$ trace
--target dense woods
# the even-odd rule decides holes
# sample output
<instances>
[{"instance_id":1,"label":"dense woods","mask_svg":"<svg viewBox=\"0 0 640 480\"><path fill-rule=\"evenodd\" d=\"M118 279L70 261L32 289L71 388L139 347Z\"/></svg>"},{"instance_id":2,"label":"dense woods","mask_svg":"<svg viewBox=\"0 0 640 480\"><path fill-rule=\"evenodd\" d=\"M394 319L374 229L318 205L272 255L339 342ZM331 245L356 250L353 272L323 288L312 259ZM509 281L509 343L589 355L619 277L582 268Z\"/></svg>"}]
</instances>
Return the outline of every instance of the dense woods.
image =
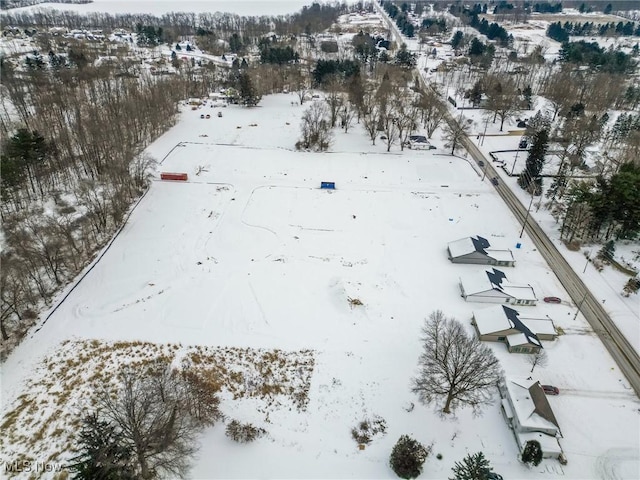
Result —
<instances>
[{"instance_id":1,"label":"dense woods","mask_svg":"<svg viewBox=\"0 0 640 480\"><path fill-rule=\"evenodd\" d=\"M109 71L90 67L67 69L63 72L41 70L13 71L8 64L3 70L3 90L16 108L18 129L4 138L1 151L2 185L2 202L0 206L5 244L2 254L2 303L0 318L3 352L32 324L41 308L48 303L57 290L81 271L94 254L114 233L123 222L130 205L146 188L145 170L153 159L140 155L144 147L174 123L182 80L178 77L162 78L142 78L114 77ZM11 131L11 126L4 124L5 132Z\"/></svg>"}]
</instances>

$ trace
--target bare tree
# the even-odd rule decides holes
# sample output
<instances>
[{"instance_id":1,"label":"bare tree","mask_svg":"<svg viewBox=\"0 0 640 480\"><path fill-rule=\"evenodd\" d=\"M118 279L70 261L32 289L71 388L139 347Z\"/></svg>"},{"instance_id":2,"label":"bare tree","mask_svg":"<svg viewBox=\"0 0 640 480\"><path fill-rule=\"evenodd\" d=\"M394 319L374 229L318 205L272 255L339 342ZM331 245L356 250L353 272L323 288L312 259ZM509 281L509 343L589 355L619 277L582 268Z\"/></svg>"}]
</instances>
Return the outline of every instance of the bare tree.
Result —
<instances>
[{"instance_id":1,"label":"bare tree","mask_svg":"<svg viewBox=\"0 0 640 480\"><path fill-rule=\"evenodd\" d=\"M416 101L409 96L399 91L393 98L394 106L396 113L396 123L398 130L398 135L401 149L402 151L407 144L410 136L416 129L418 120L420 113Z\"/></svg>"},{"instance_id":2,"label":"bare tree","mask_svg":"<svg viewBox=\"0 0 640 480\"><path fill-rule=\"evenodd\" d=\"M399 115L391 101L382 101L380 109L380 122L382 126L382 130L386 137L385 141L387 148L387 152L389 152L392 145L398 140L400 131L398 123L399 119Z\"/></svg>"},{"instance_id":3,"label":"bare tree","mask_svg":"<svg viewBox=\"0 0 640 480\"><path fill-rule=\"evenodd\" d=\"M488 76L485 80L487 96L487 108L495 114L493 120L495 123L496 117L500 117L500 131L503 130L504 121L510 116L518 113L519 111L517 90L515 84L510 78L502 79L492 76Z\"/></svg>"},{"instance_id":4,"label":"bare tree","mask_svg":"<svg viewBox=\"0 0 640 480\"><path fill-rule=\"evenodd\" d=\"M333 75L328 82L326 87L327 91L325 99L329 107L330 117L330 126L334 127L338 118L339 112L345 101L345 95L342 91L342 84L339 78Z\"/></svg>"},{"instance_id":5,"label":"bare tree","mask_svg":"<svg viewBox=\"0 0 640 480\"><path fill-rule=\"evenodd\" d=\"M375 145L375 141L377 136L379 123L380 123L380 106L374 93L372 92L367 92L363 97L363 104L361 117L363 125L373 145Z\"/></svg>"},{"instance_id":6,"label":"bare tree","mask_svg":"<svg viewBox=\"0 0 640 480\"><path fill-rule=\"evenodd\" d=\"M533 372L536 366L545 367L548 363L548 357L545 350L540 350L539 352L532 354L528 355L527 359L528 363L532 366L531 373Z\"/></svg>"},{"instance_id":7,"label":"bare tree","mask_svg":"<svg viewBox=\"0 0 640 480\"><path fill-rule=\"evenodd\" d=\"M444 124L443 131L443 137L445 141L445 146L451 148L451 155L455 154L455 151L462 147L462 139L469 133L469 126L466 124L457 122L452 119L448 122Z\"/></svg>"},{"instance_id":8,"label":"bare tree","mask_svg":"<svg viewBox=\"0 0 640 480\"><path fill-rule=\"evenodd\" d=\"M196 435L204 425L211 425L221 417L218 407L218 400L215 395L203 396L199 393L193 394L192 384L166 364L160 362L144 369L135 370L131 368L122 371L120 388L116 395L106 390L99 395L98 403L100 417L109 423L117 426L122 435L124 444L132 449L139 469L139 479L151 479L163 475L184 478L189 466L189 460L197 450ZM195 400L210 402L203 408L194 408L193 404Z\"/></svg>"},{"instance_id":9,"label":"bare tree","mask_svg":"<svg viewBox=\"0 0 640 480\"><path fill-rule=\"evenodd\" d=\"M565 110L577 100L578 96L576 89L574 85L574 81L569 70L564 69L550 76L545 85L543 91L544 97L552 104L553 110L552 122L561 110Z\"/></svg>"},{"instance_id":10,"label":"bare tree","mask_svg":"<svg viewBox=\"0 0 640 480\"><path fill-rule=\"evenodd\" d=\"M296 149L315 149L319 151L323 151L329 148L331 140L331 131L329 115L329 110L326 104L321 102L313 102L304 113L302 119L301 128L302 138L296 144Z\"/></svg>"},{"instance_id":11,"label":"bare tree","mask_svg":"<svg viewBox=\"0 0 640 480\"><path fill-rule=\"evenodd\" d=\"M430 140L435 131L441 124L444 118L445 112L434 92L430 91L426 91L421 93L418 105L420 112L423 125L426 130L427 136Z\"/></svg>"},{"instance_id":12,"label":"bare tree","mask_svg":"<svg viewBox=\"0 0 640 480\"><path fill-rule=\"evenodd\" d=\"M423 351L419 360L419 375L413 379L413 390L424 403L440 402L444 399L443 413L448 413L460 406L471 406L476 414L482 406L491 403L493 390L500 376L500 364L490 348L480 343L478 339L470 336L466 333L462 324L453 318L446 318L442 312L438 310L432 313L423 328Z\"/></svg>"},{"instance_id":13,"label":"bare tree","mask_svg":"<svg viewBox=\"0 0 640 480\"><path fill-rule=\"evenodd\" d=\"M345 131L347 134L349 129L357 112L356 108L355 108L351 102L345 100L339 112L339 117L341 126Z\"/></svg>"}]
</instances>

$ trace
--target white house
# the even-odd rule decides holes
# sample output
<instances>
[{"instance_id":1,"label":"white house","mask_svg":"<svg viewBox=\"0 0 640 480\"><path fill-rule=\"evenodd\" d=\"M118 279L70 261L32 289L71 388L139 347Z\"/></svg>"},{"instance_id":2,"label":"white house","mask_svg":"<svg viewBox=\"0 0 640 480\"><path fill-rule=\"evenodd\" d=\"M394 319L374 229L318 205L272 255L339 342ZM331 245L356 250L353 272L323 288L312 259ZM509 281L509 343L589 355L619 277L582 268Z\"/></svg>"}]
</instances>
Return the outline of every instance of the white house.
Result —
<instances>
[{"instance_id":1,"label":"white house","mask_svg":"<svg viewBox=\"0 0 640 480\"><path fill-rule=\"evenodd\" d=\"M538 353L542 348L541 340L554 340L557 335L553 321L549 318L532 318L521 315L518 311L504 305L498 305L473 312L472 322L481 341L505 342L510 353Z\"/></svg>"},{"instance_id":2,"label":"white house","mask_svg":"<svg viewBox=\"0 0 640 480\"><path fill-rule=\"evenodd\" d=\"M537 301L533 288L529 285L521 285L511 284L507 279L505 274L501 271L494 268L490 270L483 271L477 274L468 276L463 279L461 278L459 284L462 296L465 300L478 302L491 303L499 303L517 305L535 305Z\"/></svg>"},{"instance_id":3,"label":"white house","mask_svg":"<svg viewBox=\"0 0 640 480\"><path fill-rule=\"evenodd\" d=\"M558 440L562 435L559 425L546 396L539 382L532 380L521 380L505 378L499 382L499 389L501 397L501 410L508 424L512 429L521 452L529 440L537 440L541 445L544 458L559 458L562 454L562 450Z\"/></svg>"},{"instance_id":4,"label":"white house","mask_svg":"<svg viewBox=\"0 0 640 480\"><path fill-rule=\"evenodd\" d=\"M453 263L476 264L481 264L501 266L515 266L515 262L511 250L506 249L491 249L489 241L481 236L474 237L468 237L448 243L448 258Z\"/></svg>"}]
</instances>

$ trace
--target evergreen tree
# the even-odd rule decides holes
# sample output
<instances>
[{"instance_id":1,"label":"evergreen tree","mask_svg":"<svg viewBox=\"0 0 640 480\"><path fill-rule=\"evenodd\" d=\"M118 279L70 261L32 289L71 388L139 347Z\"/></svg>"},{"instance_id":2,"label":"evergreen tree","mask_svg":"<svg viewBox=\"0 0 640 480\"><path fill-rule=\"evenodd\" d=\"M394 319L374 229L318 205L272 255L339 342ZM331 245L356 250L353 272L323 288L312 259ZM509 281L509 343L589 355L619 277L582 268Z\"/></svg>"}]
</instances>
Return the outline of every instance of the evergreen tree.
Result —
<instances>
[{"instance_id":1,"label":"evergreen tree","mask_svg":"<svg viewBox=\"0 0 640 480\"><path fill-rule=\"evenodd\" d=\"M521 457L522 461L527 464L531 465L536 466L540 464L542 460L542 451L541 446L539 442L535 440L529 440L525 445Z\"/></svg>"},{"instance_id":2,"label":"evergreen tree","mask_svg":"<svg viewBox=\"0 0 640 480\"><path fill-rule=\"evenodd\" d=\"M598 257L599 257L606 260L612 260L614 256L615 250L615 243L612 239L604 245L600 251L599 250Z\"/></svg>"},{"instance_id":3,"label":"evergreen tree","mask_svg":"<svg viewBox=\"0 0 640 480\"><path fill-rule=\"evenodd\" d=\"M468 92L470 101L474 107L477 107L480 103L482 99L482 94L484 93L484 89L482 84L480 80L477 80L472 89Z\"/></svg>"},{"instance_id":4,"label":"evergreen tree","mask_svg":"<svg viewBox=\"0 0 640 480\"><path fill-rule=\"evenodd\" d=\"M460 462L456 462L454 467L452 469L454 476L451 480L487 480L492 469L491 469L489 461L485 458L483 452L479 452L472 455L468 455Z\"/></svg>"},{"instance_id":5,"label":"evergreen tree","mask_svg":"<svg viewBox=\"0 0 640 480\"><path fill-rule=\"evenodd\" d=\"M415 55L407 50L407 45L403 43L400 48L400 49L396 55L396 63L401 66L409 68L413 68L416 64L416 60Z\"/></svg>"},{"instance_id":6,"label":"evergreen tree","mask_svg":"<svg viewBox=\"0 0 640 480\"><path fill-rule=\"evenodd\" d=\"M394 472L401 478L406 479L410 479L418 477L422 472L422 466L428 455L427 449L417 441L406 435L402 435L399 439L392 451L390 458L390 465Z\"/></svg>"},{"instance_id":7,"label":"evergreen tree","mask_svg":"<svg viewBox=\"0 0 640 480\"><path fill-rule=\"evenodd\" d=\"M534 134L531 146L529 150L526 162L525 170L520 176L517 183L525 190L531 191L535 194L540 194L541 183L540 174L543 167L548 146L548 132L545 128Z\"/></svg>"},{"instance_id":8,"label":"evergreen tree","mask_svg":"<svg viewBox=\"0 0 640 480\"><path fill-rule=\"evenodd\" d=\"M531 109L532 107L532 97L533 93L531 88L528 84L523 90L522 93L524 100L525 105L524 105L526 109Z\"/></svg>"},{"instance_id":9,"label":"evergreen tree","mask_svg":"<svg viewBox=\"0 0 640 480\"><path fill-rule=\"evenodd\" d=\"M179 70L180 66L180 61L177 56L177 54L174 50L171 54L171 65L177 70Z\"/></svg>"},{"instance_id":10,"label":"evergreen tree","mask_svg":"<svg viewBox=\"0 0 640 480\"><path fill-rule=\"evenodd\" d=\"M457 49L461 47L463 41L464 35L462 31L458 30L453 36L450 43L451 43L452 48Z\"/></svg>"},{"instance_id":11,"label":"evergreen tree","mask_svg":"<svg viewBox=\"0 0 640 480\"><path fill-rule=\"evenodd\" d=\"M107 422L99 420L96 414L91 414L83 420L83 426L79 436L79 441L82 453L72 459L72 464L68 467L76 475L72 478L84 480L132 480L137 478L135 470L132 449L125 442L122 435L114 426Z\"/></svg>"},{"instance_id":12,"label":"evergreen tree","mask_svg":"<svg viewBox=\"0 0 640 480\"><path fill-rule=\"evenodd\" d=\"M261 99L261 95L257 93L256 89L249 73L245 71L239 74L238 80L239 86L239 93L242 104L246 106L256 106Z\"/></svg>"},{"instance_id":13,"label":"evergreen tree","mask_svg":"<svg viewBox=\"0 0 640 480\"><path fill-rule=\"evenodd\" d=\"M242 50L243 44L241 37L236 33L233 33L229 39L229 47L231 51L231 52L236 53L240 52Z\"/></svg>"}]
</instances>

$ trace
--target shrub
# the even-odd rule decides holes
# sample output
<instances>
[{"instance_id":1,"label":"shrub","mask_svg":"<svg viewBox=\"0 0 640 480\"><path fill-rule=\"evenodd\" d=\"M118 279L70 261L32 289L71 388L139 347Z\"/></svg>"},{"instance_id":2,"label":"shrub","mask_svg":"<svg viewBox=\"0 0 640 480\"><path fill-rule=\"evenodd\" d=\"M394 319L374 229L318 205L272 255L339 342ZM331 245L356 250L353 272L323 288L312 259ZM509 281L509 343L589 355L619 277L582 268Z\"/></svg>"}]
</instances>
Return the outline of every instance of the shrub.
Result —
<instances>
[{"instance_id":1,"label":"shrub","mask_svg":"<svg viewBox=\"0 0 640 480\"><path fill-rule=\"evenodd\" d=\"M625 285L623 290L623 294L625 297L629 297L632 293L637 293L640 289L640 279L636 277L637 278L630 278Z\"/></svg>"},{"instance_id":2,"label":"shrub","mask_svg":"<svg viewBox=\"0 0 640 480\"><path fill-rule=\"evenodd\" d=\"M249 443L266 434L264 429L256 427L250 423L243 424L236 420L232 420L226 427L226 435L233 440L240 443Z\"/></svg>"},{"instance_id":3,"label":"shrub","mask_svg":"<svg viewBox=\"0 0 640 480\"><path fill-rule=\"evenodd\" d=\"M540 464L542 460L542 450L539 441L531 440L526 443L524 448L522 452L521 458L524 463L531 465L536 466Z\"/></svg>"},{"instance_id":4,"label":"shrub","mask_svg":"<svg viewBox=\"0 0 640 480\"><path fill-rule=\"evenodd\" d=\"M386 421L381 417L375 415L372 420L366 419L360 422L357 427L354 427L351 431L352 438L359 444L370 444L374 436L380 433L383 434L386 432Z\"/></svg>"},{"instance_id":5,"label":"shrub","mask_svg":"<svg viewBox=\"0 0 640 480\"><path fill-rule=\"evenodd\" d=\"M406 435L401 436L391 452L390 461L390 465L394 472L401 478L408 479L415 478L421 474L422 470L422 466L428 455L428 450L422 444Z\"/></svg>"}]
</instances>

